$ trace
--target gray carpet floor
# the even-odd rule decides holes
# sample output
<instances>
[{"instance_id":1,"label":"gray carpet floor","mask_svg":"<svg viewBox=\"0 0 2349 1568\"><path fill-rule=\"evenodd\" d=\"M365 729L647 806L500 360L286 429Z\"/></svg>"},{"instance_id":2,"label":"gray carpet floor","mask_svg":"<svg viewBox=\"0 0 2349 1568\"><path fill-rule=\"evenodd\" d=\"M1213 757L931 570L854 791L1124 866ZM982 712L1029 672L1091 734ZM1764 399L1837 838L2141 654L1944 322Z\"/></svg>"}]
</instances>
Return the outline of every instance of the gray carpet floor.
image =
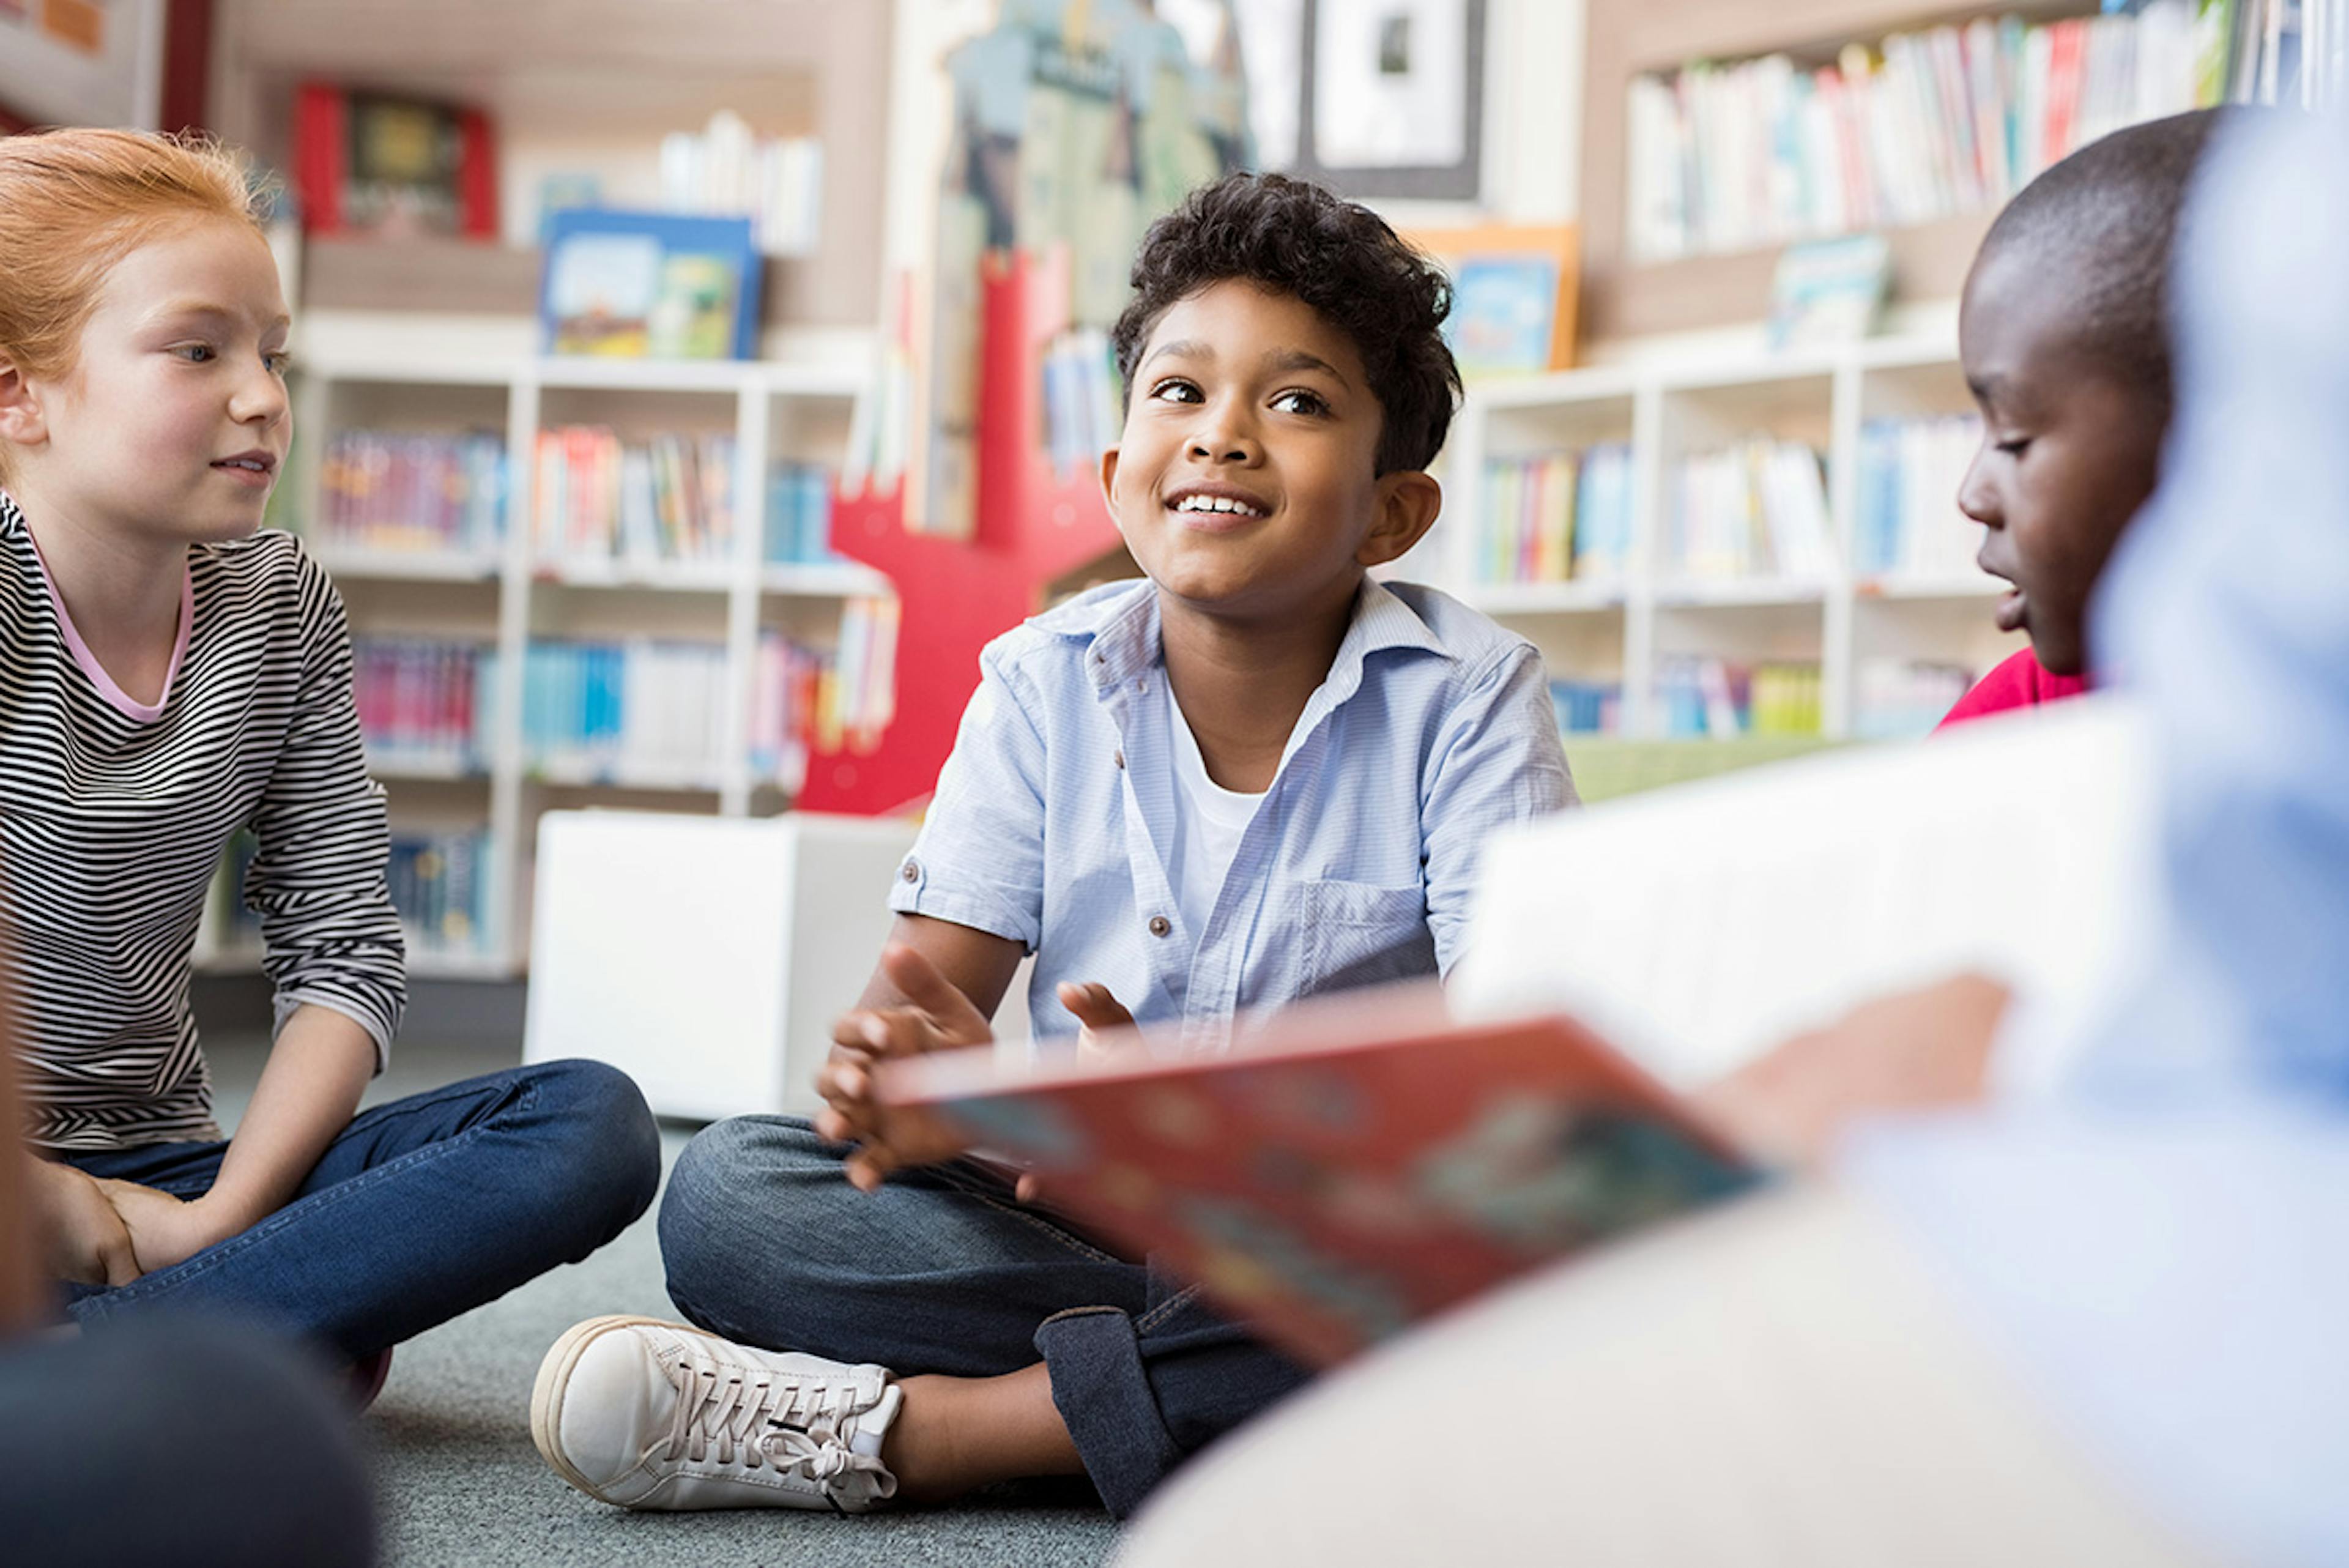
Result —
<instances>
[{"instance_id":1,"label":"gray carpet floor","mask_svg":"<svg viewBox=\"0 0 2349 1568\"><path fill-rule=\"evenodd\" d=\"M1114 1545L1116 1529L1096 1504L1061 1490L999 1494L950 1509L879 1513L855 1518L777 1511L637 1516L592 1501L554 1476L536 1455L527 1430L532 1382L543 1350L572 1323L601 1313L635 1312L670 1318L650 1215L584 1263L562 1269L398 1349L384 1394L363 1422L376 1469L387 1568L695 1564L698 1568L949 1564L988 1568L1071 1568L1104 1563ZM369 1090L368 1104L514 1064L519 1057L476 1045L438 1047L402 1041L390 1072ZM265 1054L255 1039L215 1037L209 1045L224 1125L240 1113ZM664 1129L665 1165L672 1162L692 1129L674 1125Z\"/></svg>"}]
</instances>

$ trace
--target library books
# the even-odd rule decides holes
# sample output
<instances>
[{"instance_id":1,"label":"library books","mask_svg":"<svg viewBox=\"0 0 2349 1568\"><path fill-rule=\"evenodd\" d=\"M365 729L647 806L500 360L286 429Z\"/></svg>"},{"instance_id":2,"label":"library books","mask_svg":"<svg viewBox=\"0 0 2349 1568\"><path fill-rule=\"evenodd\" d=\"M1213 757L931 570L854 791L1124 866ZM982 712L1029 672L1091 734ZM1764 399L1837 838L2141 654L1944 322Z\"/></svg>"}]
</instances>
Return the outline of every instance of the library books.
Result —
<instances>
[{"instance_id":1,"label":"library books","mask_svg":"<svg viewBox=\"0 0 2349 1568\"><path fill-rule=\"evenodd\" d=\"M1582 450L1489 460L1484 471L1484 493L1474 553L1475 571L1479 581L1499 584L1576 581L1619 583L1625 574L1631 535L1630 451L1624 443L1602 443Z\"/></svg>"},{"instance_id":2,"label":"library books","mask_svg":"<svg viewBox=\"0 0 2349 1568\"><path fill-rule=\"evenodd\" d=\"M1821 729L1821 671L1816 664L1792 662L1744 664L1711 657L1670 656L1659 659L1654 690L1665 735L1675 737L1723 739L1742 735L1816 735Z\"/></svg>"},{"instance_id":3,"label":"library books","mask_svg":"<svg viewBox=\"0 0 2349 1568\"><path fill-rule=\"evenodd\" d=\"M1708 580L1774 577L1802 581L1823 580L1833 569L1821 455L1804 443L1757 437L1724 450L1683 455L1674 466L1670 483L1671 506L1662 559L1667 575Z\"/></svg>"},{"instance_id":4,"label":"library books","mask_svg":"<svg viewBox=\"0 0 2349 1568\"><path fill-rule=\"evenodd\" d=\"M2041 170L2111 130L2209 103L2212 28L2199 25L2194 0L2150 0L2133 12L2032 24L2014 15L1888 36L1873 47L1855 41L1832 63L1806 68L1782 53L1735 64L1693 61L1674 73L1634 78L1628 91L1627 243L1635 260L1659 261L1930 220L1999 206Z\"/></svg>"},{"instance_id":5,"label":"library books","mask_svg":"<svg viewBox=\"0 0 2349 1568\"><path fill-rule=\"evenodd\" d=\"M1315 1366L1334 1365L1442 1310L1546 1262L1733 1195L1756 1179L1755 1167L1693 1113L1570 1017L1553 1014L1463 1025L1448 1017L1440 990L1423 984L1322 999L1245 1023L1232 1054L1203 1056L1156 1033L1118 1032L1093 1048L1005 1072L991 1048L892 1061L883 1066L884 1094L899 1104L929 1106L991 1152L1015 1157L1043 1181L1042 1202L1199 1286L1275 1343Z\"/></svg>"},{"instance_id":6,"label":"library books","mask_svg":"<svg viewBox=\"0 0 2349 1568\"><path fill-rule=\"evenodd\" d=\"M397 551L493 551L503 539L508 492L504 441L495 433L417 434L347 429L329 437L321 458L318 512L314 531L319 539L353 548Z\"/></svg>"},{"instance_id":7,"label":"library books","mask_svg":"<svg viewBox=\"0 0 2349 1568\"><path fill-rule=\"evenodd\" d=\"M1982 421L1971 414L1934 418L1869 421L1862 426L1857 465L1857 514L1852 544L1853 569L1859 576L1893 574L1961 579L1980 573L1975 559L1984 538L1984 527L1965 517L1957 505L1958 493L1983 437Z\"/></svg>"},{"instance_id":8,"label":"library books","mask_svg":"<svg viewBox=\"0 0 2349 1568\"><path fill-rule=\"evenodd\" d=\"M720 645L636 639L625 643L542 641L530 645L525 659L523 729L525 753L541 771L597 778L677 777L696 784L713 779L720 769L726 651Z\"/></svg>"},{"instance_id":9,"label":"library books","mask_svg":"<svg viewBox=\"0 0 2349 1568\"><path fill-rule=\"evenodd\" d=\"M713 115L701 133L679 132L664 137L659 149L659 173L663 204L671 211L688 213L743 215L751 219L760 251L771 256L810 256L818 250L822 234L823 143L814 138L759 136L740 115L722 109Z\"/></svg>"},{"instance_id":10,"label":"library books","mask_svg":"<svg viewBox=\"0 0 2349 1568\"><path fill-rule=\"evenodd\" d=\"M1911 739L1931 732L1979 678L1979 672L1964 665L1942 661L1870 657L1857 663L1851 727L1852 738L1864 741Z\"/></svg>"},{"instance_id":11,"label":"library books","mask_svg":"<svg viewBox=\"0 0 2349 1568\"><path fill-rule=\"evenodd\" d=\"M494 651L471 643L419 638L357 637L352 639L354 692L369 762L373 766L419 768L460 773L480 771L486 766L485 739L493 727L484 721L492 711L496 662Z\"/></svg>"},{"instance_id":12,"label":"library books","mask_svg":"<svg viewBox=\"0 0 2349 1568\"><path fill-rule=\"evenodd\" d=\"M542 431L537 438L532 535L537 556L545 562L717 562L730 555L735 523L734 482L736 444L730 433L661 434L644 441L625 441L616 431L603 426L561 426Z\"/></svg>"},{"instance_id":13,"label":"library books","mask_svg":"<svg viewBox=\"0 0 2349 1568\"><path fill-rule=\"evenodd\" d=\"M1045 349L1041 367L1046 446L1056 474L1064 481L1084 477L1095 472L1103 452L1122 439L1123 417L1114 353L1107 333L1087 326L1062 332Z\"/></svg>"},{"instance_id":14,"label":"library books","mask_svg":"<svg viewBox=\"0 0 2349 1568\"><path fill-rule=\"evenodd\" d=\"M1550 680L1550 691L1559 730L1566 734L1614 734L1620 729L1621 683L1560 679Z\"/></svg>"},{"instance_id":15,"label":"library books","mask_svg":"<svg viewBox=\"0 0 2349 1568\"><path fill-rule=\"evenodd\" d=\"M495 864L492 835L486 829L424 832L394 831L387 869L388 885L411 953L459 955L490 952L487 899L492 867Z\"/></svg>"},{"instance_id":16,"label":"library books","mask_svg":"<svg viewBox=\"0 0 2349 1568\"><path fill-rule=\"evenodd\" d=\"M772 565L820 565L843 560L831 546L833 473L822 464L779 461L770 466L762 559Z\"/></svg>"},{"instance_id":17,"label":"library books","mask_svg":"<svg viewBox=\"0 0 2349 1568\"><path fill-rule=\"evenodd\" d=\"M895 715L895 662L899 606L894 598L857 598L843 605L838 645L827 649L799 644L771 629L761 633L752 674L748 747L752 776L796 794L803 786L810 758L816 753L870 753Z\"/></svg>"},{"instance_id":18,"label":"library books","mask_svg":"<svg viewBox=\"0 0 2349 1568\"><path fill-rule=\"evenodd\" d=\"M419 828L394 825L386 866L386 885L410 955L464 956L493 952L494 938L487 914L491 869L496 863L494 836L487 827ZM248 831L240 831L230 844L212 889L215 927L224 946L235 949L258 949L264 935L259 917L243 900L244 879L258 850L257 839Z\"/></svg>"}]
</instances>

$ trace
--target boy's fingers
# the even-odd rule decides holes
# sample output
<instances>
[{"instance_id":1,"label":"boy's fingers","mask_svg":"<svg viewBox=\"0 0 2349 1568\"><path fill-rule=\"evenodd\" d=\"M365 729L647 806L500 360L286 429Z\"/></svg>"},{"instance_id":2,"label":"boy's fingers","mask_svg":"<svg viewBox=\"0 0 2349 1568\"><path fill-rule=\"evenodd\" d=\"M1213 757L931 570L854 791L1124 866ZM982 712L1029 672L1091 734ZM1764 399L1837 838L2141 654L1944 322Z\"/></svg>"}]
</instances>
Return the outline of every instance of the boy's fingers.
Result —
<instances>
[{"instance_id":1,"label":"boy's fingers","mask_svg":"<svg viewBox=\"0 0 2349 1568\"><path fill-rule=\"evenodd\" d=\"M1057 994L1063 1006L1087 1029L1100 1031L1132 1026L1133 1020L1130 1011L1118 1002L1106 986L1092 982L1063 982L1057 989Z\"/></svg>"},{"instance_id":2,"label":"boy's fingers","mask_svg":"<svg viewBox=\"0 0 2349 1568\"><path fill-rule=\"evenodd\" d=\"M987 1020L969 1001L924 954L907 943L890 943L885 948L880 963L884 972L909 1003L929 1015L944 1043L957 1044L985 1044L993 1037Z\"/></svg>"}]
</instances>

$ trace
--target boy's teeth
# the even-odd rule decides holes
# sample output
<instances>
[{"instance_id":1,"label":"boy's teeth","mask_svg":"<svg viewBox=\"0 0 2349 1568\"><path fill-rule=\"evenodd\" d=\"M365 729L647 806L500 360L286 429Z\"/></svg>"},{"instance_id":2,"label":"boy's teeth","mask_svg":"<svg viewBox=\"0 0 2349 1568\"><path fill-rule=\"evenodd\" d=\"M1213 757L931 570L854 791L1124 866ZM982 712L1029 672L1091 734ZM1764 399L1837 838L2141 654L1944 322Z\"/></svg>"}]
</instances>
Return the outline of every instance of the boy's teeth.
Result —
<instances>
[{"instance_id":1,"label":"boy's teeth","mask_svg":"<svg viewBox=\"0 0 2349 1568\"><path fill-rule=\"evenodd\" d=\"M1246 504L1226 498L1195 495L1184 497L1177 504L1176 509L1190 512L1238 513L1252 515L1257 514L1257 509Z\"/></svg>"}]
</instances>

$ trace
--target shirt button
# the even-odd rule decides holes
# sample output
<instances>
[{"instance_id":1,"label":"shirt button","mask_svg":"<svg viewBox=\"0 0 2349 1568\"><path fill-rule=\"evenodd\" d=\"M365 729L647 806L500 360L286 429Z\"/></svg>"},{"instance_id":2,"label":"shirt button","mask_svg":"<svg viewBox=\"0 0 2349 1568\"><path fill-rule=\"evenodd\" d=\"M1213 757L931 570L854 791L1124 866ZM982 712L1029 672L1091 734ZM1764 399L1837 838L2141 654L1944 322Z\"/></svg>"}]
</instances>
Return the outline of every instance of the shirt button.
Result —
<instances>
[{"instance_id":1,"label":"shirt button","mask_svg":"<svg viewBox=\"0 0 2349 1568\"><path fill-rule=\"evenodd\" d=\"M909 884L918 881L921 874L917 861L910 858L903 863L900 873L901 879Z\"/></svg>"},{"instance_id":2,"label":"shirt button","mask_svg":"<svg viewBox=\"0 0 2349 1568\"><path fill-rule=\"evenodd\" d=\"M1121 770L1124 769L1126 765L1121 748L1114 753L1113 760L1116 767Z\"/></svg>"},{"instance_id":3,"label":"shirt button","mask_svg":"<svg viewBox=\"0 0 2349 1568\"><path fill-rule=\"evenodd\" d=\"M1164 915L1152 917L1148 923L1147 929L1154 937L1164 938L1170 934L1172 928L1171 923Z\"/></svg>"}]
</instances>

